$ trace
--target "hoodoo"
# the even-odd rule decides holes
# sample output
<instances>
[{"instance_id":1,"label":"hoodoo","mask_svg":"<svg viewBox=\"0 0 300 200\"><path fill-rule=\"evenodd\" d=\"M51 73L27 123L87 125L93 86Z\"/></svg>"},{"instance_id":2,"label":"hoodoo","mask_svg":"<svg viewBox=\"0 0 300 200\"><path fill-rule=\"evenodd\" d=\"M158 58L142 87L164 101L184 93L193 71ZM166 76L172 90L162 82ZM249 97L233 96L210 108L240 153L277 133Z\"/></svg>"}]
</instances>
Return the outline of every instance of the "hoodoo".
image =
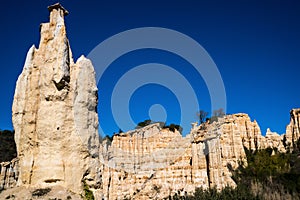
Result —
<instances>
[{"instance_id":1,"label":"hoodoo","mask_svg":"<svg viewBox=\"0 0 300 200\"><path fill-rule=\"evenodd\" d=\"M59 3L48 7L50 14L50 22L41 24L40 30L41 36L39 47L32 46L27 54L26 61L22 72L18 79L13 104L13 123L15 131L15 139L19 161L19 173L18 186L26 185L44 187L60 185L67 188L74 192L79 193L82 191L82 185L85 181L95 186L99 183L99 179L96 174L98 162L98 151L99 147L98 130L98 118L96 110L97 102L97 89L94 70L91 62L82 56L74 63L65 27L64 18L68 13Z\"/></svg>"}]
</instances>

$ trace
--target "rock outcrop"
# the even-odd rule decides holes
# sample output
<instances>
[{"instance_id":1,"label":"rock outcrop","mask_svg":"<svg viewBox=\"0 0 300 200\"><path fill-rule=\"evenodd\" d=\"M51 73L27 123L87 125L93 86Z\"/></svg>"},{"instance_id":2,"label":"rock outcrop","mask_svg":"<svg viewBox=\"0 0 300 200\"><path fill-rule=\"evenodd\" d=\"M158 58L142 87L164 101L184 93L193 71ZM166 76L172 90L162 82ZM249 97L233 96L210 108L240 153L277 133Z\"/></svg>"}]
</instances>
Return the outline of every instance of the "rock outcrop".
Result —
<instances>
[{"instance_id":1,"label":"rock outcrop","mask_svg":"<svg viewBox=\"0 0 300 200\"><path fill-rule=\"evenodd\" d=\"M243 144L247 149L254 150L261 148L261 146L264 144L261 144L262 137L260 128L258 124L255 120L252 122L247 114L241 113L237 113L239 114L233 114L232 116L235 122L237 131L239 132L243 142Z\"/></svg>"},{"instance_id":2,"label":"rock outcrop","mask_svg":"<svg viewBox=\"0 0 300 200\"><path fill-rule=\"evenodd\" d=\"M40 44L38 49L32 46L28 52L23 70L17 81L13 105L13 123L15 131L15 140L17 148L19 163L19 173L18 186L25 186L41 187L58 186L62 186L76 193L82 193L82 182L85 181L92 185L96 186L100 180L97 174L99 141L98 130L98 118L96 109L97 103L97 90L94 69L91 62L82 56L74 63L68 39L67 40L64 18L68 13L59 3L49 7L50 15L50 22L41 24L40 30L41 34Z\"/></svg>"},{"instance_id":3,"label":"rock outcrop","mask_svg":"<svg viewBox=\"0 0 300 200\"><path fill-rule=\"evenodd\" d=\"M281 152L286 152L285 146L284 146L283 142L284 134L280 135L275 132L270 132L272 131L268 128L266 134L264 137L261 133L261 132L260 128L258 124L255 120L252 122L247 114L241 113L237 114L233 114L232 117L236 122L236 126L237 132L239 132L241 136L243 142L243 146L250 150L255 151L255 150L264 149L269 147L272 148L276 148Z\"/></svg>"},{"instance_id":4,"label":"rock outcrop","mask_svg":"<svg viewBox=\"0 0 300 200\"><path fill-rule=\"evenodd\" d=\"M18 169L19 171L18 160L19 159L13 159L12 161L8 162L4 162L0 163L0 173L1 171L0 178L0 191L4 189L8 189L11 188L16 187L18 179L19 174Z\"/></svg>"},{"instance_id":5,"label":"rock outcrop","mask_svg":"<svg viewBox=\"0 0 300 200\"><path fill-rule=\"evenodd\" d=\"M261 135L260 128L256 121L252 121L248 115L240 112L239 114L227 115L216 122L211 123L207 122L198 126L194 123L190 133L183 138L178 131L173 132L167 129L162 128L160 124L153 124L146 127L125 133L121 133L114 136L112 141L104 140L100 148L100 155L102 155L102 173L101 198L108 199L130 198L139 199L161 199L179 192L182 195L194 192L197 187L209 188L214 187L221 189L227 186L235 187L236 185L232 178L232 170L236 169L240 164L247 165L246 154L244 148L254 151L260 149L269 148L275 148L284 153L286 150L283 144L283 136L268 130L265 137Z\"/></svg>"},{"instance_id":6,"label":"rock outcrop","mask_svg":"<svg viewBox=\"0 0 300 200\"><path fill-rule=\"evenodd\" d=\"M266 134L264 138L264 148L271 148L276 149L281 152L286 152L286 149L283 142L284 141L283 139L285 135L279 135L278 133L274 132L272 132L268 127Z\"/></svg>"},{"instance_id":7,"label":"rock outcrop","mask_svg":"<svg viewBox=\"0 0 300 200\"><path fill-rule=\"evenodd\" d=\"M143 128L128 132L119 134L114 136L110 145L107 140L103 142L100 151L100 155L103 155L103 175L102 190L103 198L108 199L128 198L143 199L161 199L169 195L173 195L179 191L181 195L193 193L197 187L202 187L206 189L210 187L214 187L221 189L228 185L235 187L235 183L231 178L231 170L235 169L238 165L240 160L246 161L243 147L242 138L237 128L237 123L231 115L211 124L206 123L199 126L194 124L190 134L184 137L177 131L173 132L168 129L163 128L158 124L149 125Z\"/></svg>"},{"instance_id":8,"label":"rock outcrop","mask_svg":"<svg viewBox=\"0 0 300 200\"><path fill-rule=\"evenodd\" d=\"M288 126L287 124L286 131L286 141L285 141L287 146L293 147L296 143L300 136L300 108L296 109L292 109L290 112L290 122Z\"/></svg>"},{"instance_id":9,"label":"rock outcrop","mask_svg":"<svg viewBox=\"0 0 300 200\"><path fill-rule=\"evenodd\" d=\"M208 184L206 158L204 151L205 143L197 144L192 142L193 140L190 135L184 138L181 135L176 129L174 132L168 129L162 128L160 124L153 124L143 128L128 132L115 135L110 145L105 141L100 151L103 156L103 175L102 190L103 198L108 199L120 199L124 198L147 199L161 199L169 194L173 194L178 191L185 192L190 192L194 191L195 185L201 185L205 188L208 188Z\"/></svg>"}]
</instances>

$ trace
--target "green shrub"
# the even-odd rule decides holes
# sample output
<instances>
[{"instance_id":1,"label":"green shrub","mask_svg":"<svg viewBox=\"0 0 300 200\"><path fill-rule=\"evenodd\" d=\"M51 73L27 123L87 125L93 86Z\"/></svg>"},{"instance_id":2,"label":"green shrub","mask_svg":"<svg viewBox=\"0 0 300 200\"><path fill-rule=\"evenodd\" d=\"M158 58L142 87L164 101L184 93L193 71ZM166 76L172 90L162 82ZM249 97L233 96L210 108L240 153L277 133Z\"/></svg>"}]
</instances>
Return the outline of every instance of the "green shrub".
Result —
<instances>
[{"instance_id":1,"label":"green shrub","mask_svg":"<svg viewBox=\"0 0 300 200\"><path fill-rule=\"evenodd\" d=\"M94 200L95 199L93 193L89 188L89 186L85 183L87 182L83 182L84 186L84 196L85 200Z\"/></svg>"},{"instance_id":2,"label":"green shrub","mask_svg":"<svg viewBox=\"0 0 300 200\"><path fill-rule=\"evenodd\" d=\"M254 151L250 151L245 148L245 150L247 157L247 162L248 164L245 168L242 164L233 174L233 179L237 182L238 186L249 186L255 184L260 186L259 191L255 191L257 195L263 195L265 200L267 195L276 192L284 198L287 194L293 197L299 196L300 192L300 159L297 154L293 153L281 153L274 149L269 148L261 150ZM272 155L273 150L275 154Z\"/></svg>"},{"instance_id":3,"label":"green shrub","mask_svg":"<svg viewBox=\"0 0 300 200\"><path fill-rule=\"evenodd\" d=\"M181 196L178 194L173 195L175 196L170 196L166 199L173 200L233 200L238 199L251 200L260 200L260 198L253 195L250 191L248 187L241 187L237 186L236 188L226 187L223 190L219 191L215 188L211 188L206 190L204 190L201 188L197 188L194 194L193 195L189 195Z\"/></svg>"},{"instance_id":4,"label":"green shrub","mask_svg":"<svg viewBox=\"0 0 300 200\"><path fill-rule=\"evenodd\" d=\"M175 132L175 130L178 130L182 135L182 131L183 129L180 125L174 124L173 123L168 126L164 125L166 126L163 126L163 128L168 128L170 131Z\"/></svg>"},{"instance_id":5,"label":"green shrub","mask_svg":"<svg viewBox=\"0 0 300 200\"><path fill-rule=\"evenodd\" d=\"M137 128L145 127L146 126L150 125L152 121L149 119L145 120L143 122L139 122L137 126Z\"/></svg>"}]
</instances>

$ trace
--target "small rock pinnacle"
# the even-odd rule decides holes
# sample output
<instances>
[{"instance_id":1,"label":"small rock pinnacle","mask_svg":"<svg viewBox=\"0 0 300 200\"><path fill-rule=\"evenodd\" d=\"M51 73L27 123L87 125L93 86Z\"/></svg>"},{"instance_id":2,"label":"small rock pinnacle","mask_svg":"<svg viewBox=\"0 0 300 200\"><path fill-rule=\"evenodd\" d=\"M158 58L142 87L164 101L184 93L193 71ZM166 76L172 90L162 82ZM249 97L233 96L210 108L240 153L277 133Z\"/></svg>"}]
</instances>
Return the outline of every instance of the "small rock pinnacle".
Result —
<instances>
[{"instance_id":1,"label":"small rock pinnacle","mask_svg":"<svg viewBox=\"0 0 300 200\"><path fill-rule=\"evenodd\" d=\"M54 9L59 9L57 10L61 9L63 12L64 16L66 16L70 13L59 3L58 3L48 6L49 13L50 12Z\"/></svg>"}]
</instances>

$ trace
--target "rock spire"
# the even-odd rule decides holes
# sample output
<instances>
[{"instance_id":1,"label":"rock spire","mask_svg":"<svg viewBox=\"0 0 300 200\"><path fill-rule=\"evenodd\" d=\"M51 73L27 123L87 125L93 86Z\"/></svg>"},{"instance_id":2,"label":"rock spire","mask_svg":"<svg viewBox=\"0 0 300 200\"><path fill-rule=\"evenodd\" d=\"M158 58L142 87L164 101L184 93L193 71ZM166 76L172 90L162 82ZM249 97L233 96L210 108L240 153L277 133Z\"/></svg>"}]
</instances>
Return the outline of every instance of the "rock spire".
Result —
<instances>
[{"instance_id":1,"label":"rock spire","mask_svg":"<svg viewBox=\"0 0 300 200\"><path fill-rule=\"evenodd\" d=\"M98 164L98 151L99 147L98 130L98 116L96 111L97 101L97 88L95 78L95 73L91 61L82 56L76 63L73 61L72 54L66 32L64 17L69 13L59 3L48 7L50 14L50 22L41 24L40 32L41 36L39 47L32 46L28 52L23 70L17 81L13 105L13 123L15 131L15 138L19 161L19 173L18 185L46 187L59 185L69 189L74 192L78 193L82 191L82 185L84 181L96 187L99 182L99 178L96 173Z\"/></svg>"}]
</instances>

